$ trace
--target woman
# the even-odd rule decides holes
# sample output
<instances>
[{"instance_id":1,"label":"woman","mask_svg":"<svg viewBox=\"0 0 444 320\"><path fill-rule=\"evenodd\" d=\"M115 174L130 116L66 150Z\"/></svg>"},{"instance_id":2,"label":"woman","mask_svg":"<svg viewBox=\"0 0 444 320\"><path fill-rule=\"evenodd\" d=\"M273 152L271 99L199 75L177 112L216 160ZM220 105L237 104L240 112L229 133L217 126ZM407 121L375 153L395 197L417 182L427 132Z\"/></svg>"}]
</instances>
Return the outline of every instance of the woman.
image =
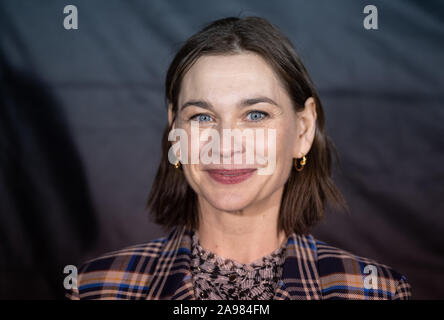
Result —
<instances>
[{"instance_id":1,"label":"woman","mask_svg":"<svg viewBox=\"0 0 444 320\"><path fill-rule=\"evenodd\" d=\"M216 20L187 41L172 61L166 77L166 91L169 124L164 133L162 159L148 201L148 207L158 223L169 231L169 236L108 254L85 263L79 270L78 288L68 295L74 299L403 299L410 298L410 286L405 277L388 267L330 246L313 238L309 233L312 227L322 219L326 203L346 208L343 198L331 180L332 146L324 130L325 120L320 100L308 74L288 39L266 20L257 17L233 18ZM267 132L266 136L243 135L231 146L231 136L225 141L222 137L227 129L243 133ZM258 158L252 158L247 149L252 146ZM181 142L173 143L178 136L175 132L180 132Z\"/></svg>"}]
</instances>

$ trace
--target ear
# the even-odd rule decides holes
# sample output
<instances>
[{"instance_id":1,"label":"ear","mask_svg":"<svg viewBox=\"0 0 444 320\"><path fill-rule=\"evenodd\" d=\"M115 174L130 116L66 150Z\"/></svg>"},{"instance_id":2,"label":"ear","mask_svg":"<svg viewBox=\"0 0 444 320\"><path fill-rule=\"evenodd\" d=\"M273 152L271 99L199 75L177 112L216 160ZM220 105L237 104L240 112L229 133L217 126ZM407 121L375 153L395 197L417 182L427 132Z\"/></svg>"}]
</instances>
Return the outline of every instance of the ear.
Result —
<instances>
[{"instance_id":1,"label":"ear","mask_svg":"<svg viewBox=\"0 0 444 320\"><path fill-rule=\"evenodd\" d=\"M316 103L313 97L309 97L304 104L304 110L297 113L297 134L296 145L294 151L294 158L300 158L306 155L310 150L314 140L316 128L316 122L317 116L316 107Z\"/></svg>"},{"instance_id":2,"label":"ear","mask_svg":"<svg viewBox=\"0 0 444 320\"><path fill-rule=\"evenodd\" d=\"M168 120L170 127L171 125L171 124L173 121L173 116L172 105L173 104L169 103L168 108ZM173 126L172 128L174 128L174 123Z\"/></svg>"}]
</instances>

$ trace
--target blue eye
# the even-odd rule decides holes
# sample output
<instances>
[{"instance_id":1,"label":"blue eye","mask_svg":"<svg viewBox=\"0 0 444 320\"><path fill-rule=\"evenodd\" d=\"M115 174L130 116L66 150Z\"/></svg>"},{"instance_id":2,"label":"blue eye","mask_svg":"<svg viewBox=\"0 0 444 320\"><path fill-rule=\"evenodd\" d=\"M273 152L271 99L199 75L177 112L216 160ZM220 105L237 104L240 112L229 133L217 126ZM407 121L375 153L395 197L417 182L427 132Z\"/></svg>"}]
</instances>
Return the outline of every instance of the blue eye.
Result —
<instances>
[{"instance_id":1,"label":"blue eye","mask_svg":"<svg viewBox=\"0 0 444 320\"><path fill-rule=\"evenodd\" d=\"M258 111L252 111L254 112L250 112L247 117L248 117L248 119L252 121L257 121L262 120L268 115L264 112Z\"/></svg>"},{"instance_id":2,"label":"blue eye","mask_svg":"<svg viewBox=\"0 0 444 320\"><path fill-rule=\"evenodd\" d=\"M190 118L190 120L196 120L200 122L206 122L211 121L211 117L209 115L203 114L198 114Z\"/></svg>"}]
</instances>

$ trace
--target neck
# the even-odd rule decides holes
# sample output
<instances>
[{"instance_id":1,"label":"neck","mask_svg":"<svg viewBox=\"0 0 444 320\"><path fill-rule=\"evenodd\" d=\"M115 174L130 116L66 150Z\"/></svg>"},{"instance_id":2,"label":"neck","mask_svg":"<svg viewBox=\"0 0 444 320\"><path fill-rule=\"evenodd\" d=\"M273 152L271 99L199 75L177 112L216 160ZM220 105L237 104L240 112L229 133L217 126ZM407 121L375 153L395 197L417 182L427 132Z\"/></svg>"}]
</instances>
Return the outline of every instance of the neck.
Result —
<instances>
[{"instance_id":1,"label":"neck","mask_svg":"<svg viewBox=\"0 0 444 320\"><path fill-rule=\"evenodd\" d=\"M209 203L199 199L199 222L198 233L201 246L210 251L222 257L234 260L241 263L248 264L260 258L269 254L281 246L286 238L284 230L278 231L278 222L280 203L283 190L280 189L267 199L256 203L254 205L235 212L228 212L212 207Z\"/></svg>"}]
</instances>

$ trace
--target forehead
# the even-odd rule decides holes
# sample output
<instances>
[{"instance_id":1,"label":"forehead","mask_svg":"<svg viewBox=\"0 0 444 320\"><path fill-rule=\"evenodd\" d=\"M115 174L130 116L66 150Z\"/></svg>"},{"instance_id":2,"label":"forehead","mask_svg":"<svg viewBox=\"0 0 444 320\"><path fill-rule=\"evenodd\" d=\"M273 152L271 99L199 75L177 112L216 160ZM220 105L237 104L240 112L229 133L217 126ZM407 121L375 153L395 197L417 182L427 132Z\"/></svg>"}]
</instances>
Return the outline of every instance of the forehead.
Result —
<instances>
[{"instance_id":1,"label":"forehead","mask_svg":"<svg viewBox=\"0 0 444 320\"><path fill-rule=\"evenodd\" d=\"M226 99L229 102L234 102L229 100L250 95L261 94L277 99L282 93L280 82L270 65L260 56L254 53L244 53L235 55L201 56L185 75L182 82L182 86L179 98L180 101L197 98L216 99L221 102Z\"/></svg>"}]
</instances>

